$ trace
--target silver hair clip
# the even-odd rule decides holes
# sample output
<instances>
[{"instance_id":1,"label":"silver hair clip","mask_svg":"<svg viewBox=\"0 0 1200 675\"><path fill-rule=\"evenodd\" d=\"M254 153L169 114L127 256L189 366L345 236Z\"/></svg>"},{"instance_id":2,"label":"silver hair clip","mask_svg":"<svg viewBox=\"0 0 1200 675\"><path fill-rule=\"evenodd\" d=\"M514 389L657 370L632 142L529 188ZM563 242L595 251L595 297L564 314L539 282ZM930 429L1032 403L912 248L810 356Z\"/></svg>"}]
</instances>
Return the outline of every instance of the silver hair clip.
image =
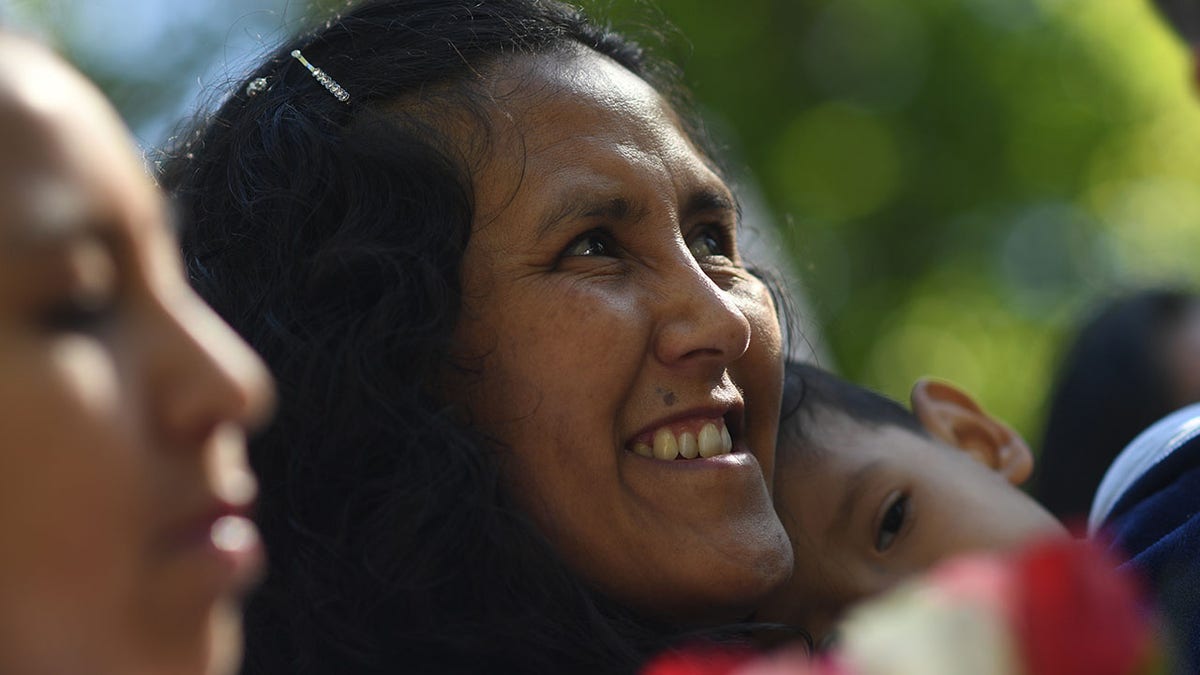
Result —
<instances>
[{"instance_id":1,"label":"silver hair clip","mask_svg":"<svg viewBox=\"0 0 1200 675\"><path fill-rule=\"evenodd\" d=\"M264 77L259 77L250 81L245 88L245 94L249 97L253 97L267 90L268 86L268 80Z\"/></svg>"},{"instance_id":2,"label":"silver hair clip","mask_svg":"<svg viewBox=\"0 0 1200 675\"><path fill-rule=\"evenodd\" d=\"M293 50L290 55L298 60L309 70L313 77L329 91L338 100L348 105L350 97L349 93L327 74L320 69L315 67L305 59L299 50Z\"/></svg>"}]
</instances>

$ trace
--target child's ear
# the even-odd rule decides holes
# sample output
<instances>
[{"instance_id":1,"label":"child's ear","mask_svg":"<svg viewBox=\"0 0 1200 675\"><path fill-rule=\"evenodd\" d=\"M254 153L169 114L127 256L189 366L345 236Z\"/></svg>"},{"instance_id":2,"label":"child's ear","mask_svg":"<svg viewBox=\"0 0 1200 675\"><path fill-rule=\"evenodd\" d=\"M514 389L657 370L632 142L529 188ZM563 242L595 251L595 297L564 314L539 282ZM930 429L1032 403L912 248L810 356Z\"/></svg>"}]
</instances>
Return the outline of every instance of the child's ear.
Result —
<instances>
[{"instance_id":1,"label":"child's ear","mask_svg":"<svg viewBox=\"0 0 1200 675\"><path fill-rule=\"evenodd\" d=\"M1012 485L1019 485L1029 478L1033 467L1032 453L1023 438L1009 426L985 412L970 396L957 387L945 382L922 378L914 385L911 395L912 410L920 422L931 435L954 447L961 449L982 463L1005 476Z\"/></svg>"}]
</instances>

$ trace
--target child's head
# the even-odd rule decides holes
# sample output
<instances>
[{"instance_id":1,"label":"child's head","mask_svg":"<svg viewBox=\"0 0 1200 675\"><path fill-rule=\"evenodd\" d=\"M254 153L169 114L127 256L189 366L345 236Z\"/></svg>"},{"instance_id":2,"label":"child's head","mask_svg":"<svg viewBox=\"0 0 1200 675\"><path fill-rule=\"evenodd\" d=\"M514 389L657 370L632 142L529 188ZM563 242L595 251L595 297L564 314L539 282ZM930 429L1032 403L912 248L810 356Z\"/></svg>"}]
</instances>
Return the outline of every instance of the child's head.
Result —
<instances>
[{"instance_id":1,"label":"child's head","mask_svg":"<svg viewBox=\"0 0 1200 675\"><path fill-rule=\"evenodd\" d=\"M923 380L912 389L912 413L895 402L810 365L792 363L787 366L784 418L780 428L775 486L775 504L795 550L795 570L788 584L757 617L796 624L821 639L849 604L879 592L953 554L972 550L1008 548L1040 533L1063 530L1061 524L1017 487L1033 470L1030 449L1014 430L985 413L964 392L946 383Z\"/></svg>"}]
</instances>

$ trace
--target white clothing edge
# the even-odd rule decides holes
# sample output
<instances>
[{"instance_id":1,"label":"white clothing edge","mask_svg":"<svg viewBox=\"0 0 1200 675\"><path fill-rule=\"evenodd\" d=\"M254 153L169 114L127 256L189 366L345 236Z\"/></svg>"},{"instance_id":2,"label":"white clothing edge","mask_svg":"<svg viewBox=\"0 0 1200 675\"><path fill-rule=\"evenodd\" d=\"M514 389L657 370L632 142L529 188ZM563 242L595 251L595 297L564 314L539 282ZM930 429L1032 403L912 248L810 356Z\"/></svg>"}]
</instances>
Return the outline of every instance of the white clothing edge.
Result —
<instances>
[{"instance_id":1,"label":"white clothing edge","mask_svg":"<svg viewBox=\"0 0 1200 675\"><path fill-rule=\"evenodd\" d=\"M1088 519L1088 535L1095 535L1109 515L1119 499L1139 478L1185 443L1200 434L1200 402L1177 410L1156 422L1138 435L1125 447L1108 468L1094 496Z\"/></svg>"}]
</instances>

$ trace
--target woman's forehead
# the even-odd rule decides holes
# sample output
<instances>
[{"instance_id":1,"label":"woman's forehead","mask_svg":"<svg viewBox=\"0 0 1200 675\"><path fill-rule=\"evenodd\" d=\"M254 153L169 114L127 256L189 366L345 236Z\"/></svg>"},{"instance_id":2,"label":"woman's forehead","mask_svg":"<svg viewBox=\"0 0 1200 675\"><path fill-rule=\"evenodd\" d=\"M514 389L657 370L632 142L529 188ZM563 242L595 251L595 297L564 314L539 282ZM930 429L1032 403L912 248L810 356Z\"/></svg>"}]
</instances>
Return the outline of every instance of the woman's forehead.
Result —
<instances>
[{"instance_id":1,"label":"woman's forehead","mask_svg":"<svg viewBox=\"0 0 1200 675\"><path fill-rule=\"evenodd\" d=\"M669 140L686 140L677 115L669 103L647 82L606 56L583 48L562 53L531 55L509 61L495 71L486 88L494 104L492 125L498 134L515 133L526 148L534 151L569 138L616 133L627 142L649 147Z\"/></svg>"},{"instance_id":2,"label":"woman's forehead","mask_svg":"<svg viewBox=\"0 0 1200 675\"><path fill-rule=\"evenodd\" d=\"M522 58L504 69L489 86L495 105L491 114L489 155L475 181L482 212L493 206L510 206L521 188L541 200L549 196L571 197L581 189L603 193L606 198L618 197L647 178L663 179L656 198L689 200L695 192L720 193L730 203L734 202L729 190L679 124L679 119L667 101L648 83L610 59L591 50L560 56L545 55Z\"/></svg>"},{"instance_id":3,"label":"woman's forehead","mask_svg":"<svg viewBox=\"0 0 1200 675\"><path fill-rule=\"evenodd\" d=\"M22 248L50 246L85 235L99 235L109 239L130 242L139 238L134 231L157 228L165 217L164 204L152 181L127 145L126 133L113 114L100 115L97 111L108 112L90 89L82 89L69 99L76 104L77 115L59 110L23 110L21 115L7 117L21 122L0 131L0 238L11 253Z\"/></svg>"}]
</instances>

